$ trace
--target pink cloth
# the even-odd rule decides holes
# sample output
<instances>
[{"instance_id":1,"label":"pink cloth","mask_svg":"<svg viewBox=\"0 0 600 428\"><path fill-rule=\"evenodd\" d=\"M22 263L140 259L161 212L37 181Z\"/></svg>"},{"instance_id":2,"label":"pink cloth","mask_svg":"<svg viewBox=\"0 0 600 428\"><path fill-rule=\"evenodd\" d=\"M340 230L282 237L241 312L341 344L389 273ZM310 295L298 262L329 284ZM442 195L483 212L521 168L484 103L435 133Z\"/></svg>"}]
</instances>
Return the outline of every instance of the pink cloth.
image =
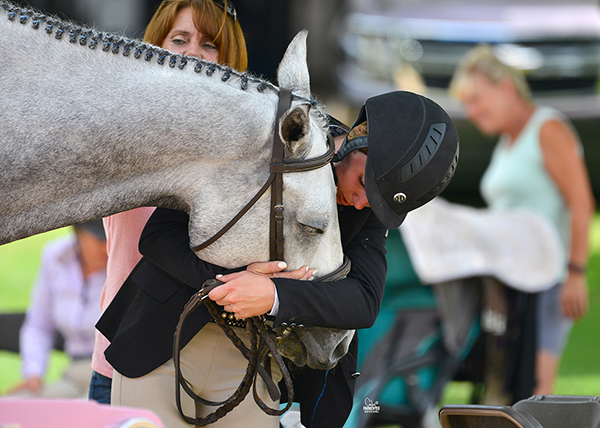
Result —
<instances>
[{"instance_id":1,"label":"pink cloth","mask_svg":"<svg viewBox=\"0 0 600 428\"><path fill-rule=\"evenodd\" d=\"M2 397L0 401L0 426L5 427L36 428L40 427L53 428L76 427L98 428L117 427L131 427L164 428L164 424L154 412L146 409L123 407L115 407L90 401L58 399L14 399Z\"/></svg>"},{"instance_id":2,"label":"pink cloth","mask_svg":"<svg viewBox=\"0 0 600 428\"><path fill-rule=\"evenodd\" d=\"M113 215L102 220L106 231L108 257L107 270L107 279L100 300L100 311L104 312L132 270L142 257L138 250L139 240L146 223L155 209L151 207L143 207ZM110 342L96 330L94 352L92 358L92 369L112 379L113 369L105 358L104 353Z\"/></svg>"}]
</instances>

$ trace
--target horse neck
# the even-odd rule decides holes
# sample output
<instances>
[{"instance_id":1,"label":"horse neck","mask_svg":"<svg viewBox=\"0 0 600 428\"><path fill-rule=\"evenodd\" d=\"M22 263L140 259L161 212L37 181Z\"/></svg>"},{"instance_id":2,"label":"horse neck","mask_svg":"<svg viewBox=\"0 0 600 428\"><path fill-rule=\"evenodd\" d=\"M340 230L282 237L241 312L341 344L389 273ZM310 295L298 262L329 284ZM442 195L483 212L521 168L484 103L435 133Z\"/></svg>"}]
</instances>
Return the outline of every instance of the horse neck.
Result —
<instances>
[{"instance_id":1,"label":"horse neck","mask_svg":"<svg viewBox=\"0 0 600 428\"><path fill-rule=\"evenodd\" d=\"M179 56L169 57L160 65L160 51L145 45L132 45L129 56L123 56L126 41L111 43L107 52L101 48L109 36L102 34L95 49L80 44L81 35L71 44L66 33L60 41L56 33L48 34L42 29L33 29L30 24L10 21L0 6L0 51L5 55L0 73L0 103L4 111L0 139L1 172L6 179L0 200L0 242L4 243L40 232L141 206L165 206L189 210L190 197L202 196L202 187L196 186L234 162L238 170L255 169L269 157L268 134L272 128L275 97L273 86L209 63L190 61Z\"/></svg>"}]
</instances>

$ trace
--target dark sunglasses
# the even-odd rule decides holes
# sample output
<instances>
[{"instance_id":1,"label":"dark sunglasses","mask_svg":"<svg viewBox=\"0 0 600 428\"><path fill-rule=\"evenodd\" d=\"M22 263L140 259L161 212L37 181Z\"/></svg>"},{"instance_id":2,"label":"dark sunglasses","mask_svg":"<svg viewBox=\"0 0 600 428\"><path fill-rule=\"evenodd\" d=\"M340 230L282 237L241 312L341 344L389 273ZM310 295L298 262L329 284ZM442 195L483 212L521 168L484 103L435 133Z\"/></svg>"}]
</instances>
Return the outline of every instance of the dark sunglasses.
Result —
<instances>
[{"instance_id":1,"label":"dark sunglasses","mask_svg":"<svg viewBox=\"0 0 600 428\"><path fill-rule=\"evenodd\" d=\"M213 0L213 1L216 5L224 10L232 17L234 22L236 21L237 17L237 13L235 8L231 1L227 0L226 3L226 7L225 5L225 1L223 0Z\"/></svg>"}]
</instances>

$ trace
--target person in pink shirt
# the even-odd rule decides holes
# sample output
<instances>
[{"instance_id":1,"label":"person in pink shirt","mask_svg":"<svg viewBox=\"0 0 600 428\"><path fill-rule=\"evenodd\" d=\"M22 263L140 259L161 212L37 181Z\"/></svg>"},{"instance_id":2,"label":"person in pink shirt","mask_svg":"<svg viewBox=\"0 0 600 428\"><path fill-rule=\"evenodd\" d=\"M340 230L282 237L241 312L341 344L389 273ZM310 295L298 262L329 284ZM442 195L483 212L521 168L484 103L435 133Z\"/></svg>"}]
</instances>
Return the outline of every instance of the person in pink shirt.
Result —
<instances>
[{"instance_id":1,"label":"person in pink shirt","mask_svg":"<svg viewBox=\"0 0 600 428\"><path fill-rule=\"evenodd\" d=\"M137 248L142 230L155 208L151 207L142 207L108 217L103 220L106 237L106 247L108 255L108 260L106 272L106 281L100 297L100 311L104 312L131 271L142 257ZM104 350L109 346L109 341L100 333L96 329L91 365L93 370L89 390L89 398L102 403L110 404L110 389L113 369L104 356Z\"/></svg>"},{"instance_id":2,"label":"person in pink shirt","mask_svg":"<svg viewBox=\"0 0 600 428\"><path fill-rule=\"evenodd\" d=\"M145 41L173 52L224 64L240 71L246 71L248 60L245 41L239 22L231 16L233 9L228 2L213 0L164 0L149 23L144 36ZM141 233L154 208L145 207L117 214L104 219L104 224L107 234L107 246L108 254L107 279L101 298L100 306L102 313L106 309L132 270L142 257L137 249ZM89 392L89 398L102 403L110 403L110 392L113 369L104 357L104 352L109 344L108 340L97 331L92 362L93 372ZM206 28L196 28L201 24Z\"/></svg>"}]
</instances>

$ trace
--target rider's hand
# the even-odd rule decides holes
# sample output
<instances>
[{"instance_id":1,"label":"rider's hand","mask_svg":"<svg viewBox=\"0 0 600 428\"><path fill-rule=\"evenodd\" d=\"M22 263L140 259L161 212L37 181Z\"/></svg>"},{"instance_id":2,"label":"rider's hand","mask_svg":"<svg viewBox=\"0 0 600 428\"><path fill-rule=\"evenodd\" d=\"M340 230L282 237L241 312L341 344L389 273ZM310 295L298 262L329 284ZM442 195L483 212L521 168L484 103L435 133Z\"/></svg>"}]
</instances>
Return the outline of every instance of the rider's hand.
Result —
<instances>
[{"instance_id":1,"label":"rider's hand","mask_svg":"<svg viewBox=\"0 0 600 428\"><path fill-rule=\"evenodd\" d=\"M266 314L272 310L275 299L275 285L270 278L286 278L304 280L311 280L316 271L305 266L292 271L283 272L287 266L285 262L266 262L254 263L248 266L246 271L239 272L227 275L220 275L216 278L224 283L210 292L208 296L219 305L223 306L226 311L234 313L236 317L241 319Z\"/></svg>"},{"instance_id":2,"label":"rider's hand","mask_svg":"<svg viewBox=\"0 0 600 428\"><path fill-rule=\"evenodd\" d=\"M283 271L287 266L286 262L271 261L269 262L261 262L253 263L247 266L247 271L268 276L270 278L285 278L303 280L309 280L313 278L316 273L316 269L311 269L306 266L302 266L302 267L292 271Z\"/></svg>"},{"instance_id":3,"label":"rider's hand","mask_svg":"<svg viewBox=\"0 0 600 428\"><path fill-rule=\"evenodd\" d=\"M223 276L221 275L217 276L218 280L224 283L210 291L208 295L210 299L214 301L219 305L223 306L226 311L234 313L237 318L242 319L265 314L271 311L275 300L275 284L266 275L243 271Z\"/></svg>"}]
</instances>

